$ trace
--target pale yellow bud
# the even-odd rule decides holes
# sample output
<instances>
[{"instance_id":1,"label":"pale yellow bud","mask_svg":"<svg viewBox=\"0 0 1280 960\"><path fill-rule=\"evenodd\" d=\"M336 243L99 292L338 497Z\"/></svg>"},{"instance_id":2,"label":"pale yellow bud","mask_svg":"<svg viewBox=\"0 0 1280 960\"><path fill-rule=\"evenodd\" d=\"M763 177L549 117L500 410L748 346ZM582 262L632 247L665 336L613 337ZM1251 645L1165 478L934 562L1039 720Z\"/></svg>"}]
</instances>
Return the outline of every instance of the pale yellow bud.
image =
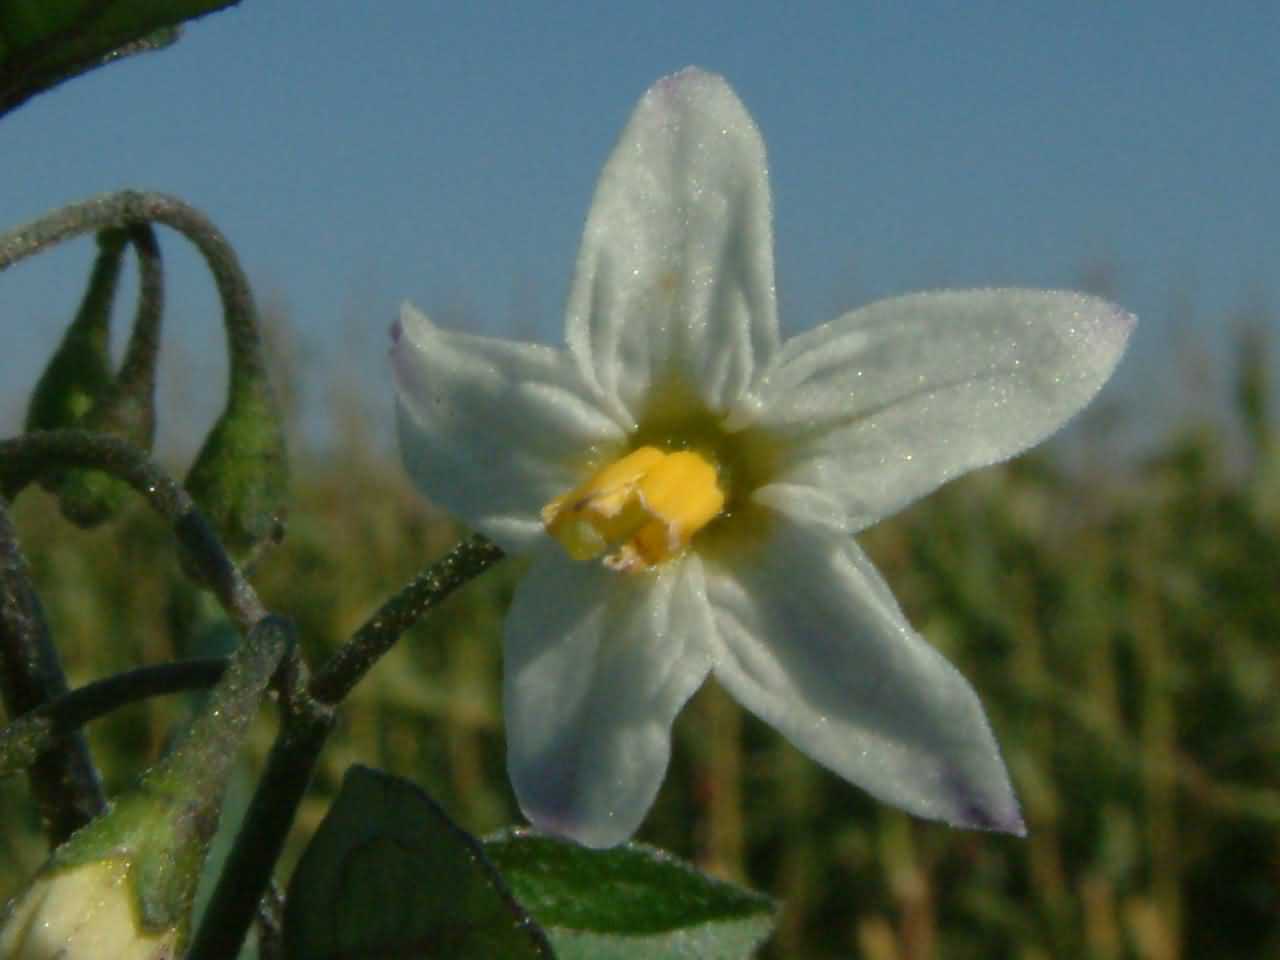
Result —
<instances>
[{"instance_id":1,"label":"pale yellow bud","mask_svg":"<svg viewBox=\"0 0 1280 960\"><path fill-rule=\"evenodd\" d=\"M177 929L143 930L135 889L129 881L130 865L125 859L107 859L39 873L28 888L10 903L0 929L0 958L7 960L169 960L176 956Z\"/></svg>"}]
</instances>

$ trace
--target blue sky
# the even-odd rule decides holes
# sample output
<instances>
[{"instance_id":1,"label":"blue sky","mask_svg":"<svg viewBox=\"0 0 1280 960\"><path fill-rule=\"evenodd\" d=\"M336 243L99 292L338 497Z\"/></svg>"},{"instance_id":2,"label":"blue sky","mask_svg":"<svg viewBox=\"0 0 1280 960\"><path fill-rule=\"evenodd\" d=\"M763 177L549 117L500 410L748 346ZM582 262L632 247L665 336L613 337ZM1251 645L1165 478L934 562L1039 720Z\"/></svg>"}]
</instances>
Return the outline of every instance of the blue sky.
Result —
<instances>
[{"instance_id":1,"label":"blue sky","mask_svg":"<svg viewBox=\"0 0 1280 960\"><path fill-rule=\"evenodd\" d=\"M1094 263L1115 264L1117 299L1144 320L1114 396L1137 403L1138 417L1197 409L1175 346L1185 338L1221 346L1226 318L1251 302L1273 303L1280 271L1280 8L1271 2L1055 3L473 3L244 0L239 7L194 23L175 48L108 67L38 98L0 122L0 226L13 226L64 202L123 185L174 192L207 211L235 243L263 299L286 303L307 348L307 377L316 395L340 381L389 408L385 332L400 300L408 298L439 317L464 319L479 331L558 340L561 308L595 177L637 98L659 76L693 63L726 75L754 115L768 144L774 192L779 295L784 328L800 330L874 298L926 288L988 285L1075 286ZM87 240L0 275L6 346L0 353L0 426L14 431L21 401L78 300L92 250ZM176 235L162 237L171 276L169 359L181 355L192 404L213 406L219 393L217 309L208 279Z\"/></svg>"}]
</instances>

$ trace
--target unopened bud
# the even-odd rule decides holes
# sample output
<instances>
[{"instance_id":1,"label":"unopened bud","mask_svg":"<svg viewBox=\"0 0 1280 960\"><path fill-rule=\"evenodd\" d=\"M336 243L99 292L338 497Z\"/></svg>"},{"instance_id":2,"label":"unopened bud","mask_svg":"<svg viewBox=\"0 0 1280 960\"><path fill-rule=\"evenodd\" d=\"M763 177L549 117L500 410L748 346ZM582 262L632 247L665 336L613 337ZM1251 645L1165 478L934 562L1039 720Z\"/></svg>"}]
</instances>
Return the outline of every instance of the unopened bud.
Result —
<instances>
[{"instance_id":1,"label":"unopened bud","mask_svg":"<svg viewBox=\"0 0 1280 960\"><path fill-rule=\"evenodd\" d=\"M78 312L33 390L28 406L25 428L28 432L76 427L112 383L110 352L110 319L122 263L127 234L123 229L109 229L98 233L99 251ZM56 490L61 477L51 476L42 481L49 490Z\"/></svg>"},{"instance_id":2,"label":"unopened bud","mask_svg":"<svg viewBox=\"0 0 1280 960\"><path fill-rule=\"evenodd\" d=\"M130 227L129 235L139 257L140 289L137 313L123 362L118 373L78 424L82 428L115 436L144 451L150 451L154 441L156 419L155 404L156 367L163 310L163 274L159 248L151 225L139 224ZM93 527L113 517L132 495L127 483L102 471L78 469L68 472L58 491L63 515L80 527Z\"/></svg>"},{"instance_id":3,"label":"unopened bud","mask_svg":"<svg viewBox=\"0 0 1280 960\"><path fill-rule=\"evenodd\" d=\"M170 960L176 956L178 933L176 925L167 929L149 930L143 924L130 881L131 862L119 857L42 873L12 906L0 929L0 956L9 960L151 960Z\"/></svg>"},{"instance_id":4,"label":"unopened bud","mask_svg":"<svg viewBox=\"0 0 1280 960\"><path fill-rule=\"evenodd\" d=\"M185 487L211 521L231 555L239 561L252 560L261 548L281 539L288 492L288 467L283 424L263 371L251 380L232 387L229 403L211 431L186 478Z\"/></svg>"},{"instance_id":5,"label":"unopened bud","mask_svg":"<svg viewBox=\"0 0 1280 960\"><path fill-rule=\"evenodd\" d=\"M224 674L180 744L109 808L58 847L27 889L12 901L0 923L0 959L177 958L190 932L192 902L210 842L217 827L227 778L247 729L271 677L293 638L286 622L267 617L258 623L236 649Z\"/></svg>"}]
</instances>

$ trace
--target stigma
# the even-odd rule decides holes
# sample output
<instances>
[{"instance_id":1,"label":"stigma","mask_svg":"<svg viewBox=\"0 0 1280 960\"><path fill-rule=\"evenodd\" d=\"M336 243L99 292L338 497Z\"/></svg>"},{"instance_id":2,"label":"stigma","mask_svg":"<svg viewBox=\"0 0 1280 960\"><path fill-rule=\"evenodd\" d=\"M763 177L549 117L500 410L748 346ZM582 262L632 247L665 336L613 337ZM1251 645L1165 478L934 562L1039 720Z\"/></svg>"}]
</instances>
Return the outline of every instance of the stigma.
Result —
<instances>
[{"instance_id":1,"label":"stigma","mask_svg":"<svg viewBox=\"0 0 1280 960\"><path fill-rule=\"evenodd\" d=\"M642 446L597 471L585 483L548 503L540 513L544 526L574 560L585 561L600 557L608 568L621 572L638 572L656 567L684 551L696 533L722 513L727 498L720 486L716 466L704 456L692 450L666 452L654 446Z\"/></svg>"}]
</instances>

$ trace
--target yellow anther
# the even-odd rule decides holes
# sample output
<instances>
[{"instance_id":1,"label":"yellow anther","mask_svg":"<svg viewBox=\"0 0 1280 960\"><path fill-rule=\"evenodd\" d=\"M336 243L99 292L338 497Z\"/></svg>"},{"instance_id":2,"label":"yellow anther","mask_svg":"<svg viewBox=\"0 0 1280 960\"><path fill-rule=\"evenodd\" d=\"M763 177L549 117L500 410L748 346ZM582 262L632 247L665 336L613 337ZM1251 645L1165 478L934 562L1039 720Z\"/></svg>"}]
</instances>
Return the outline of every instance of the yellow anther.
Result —
<instances>
[{"instance_id":1,"label":"yellow anther","mask_svg":"<svg viewBox=\"0 0 1280 960\"><path fill-rule=\"evenodd\" d=\"M575 560L588 560L604 554L604 563L613 569L624 571L645 569L661 564L686 548L694 535L722 511L725 501L714 465L694 451L665 452L646 445L599 470L586 483L549 503L540 514L545 527Z\"/></svg>"}]
</instances>

